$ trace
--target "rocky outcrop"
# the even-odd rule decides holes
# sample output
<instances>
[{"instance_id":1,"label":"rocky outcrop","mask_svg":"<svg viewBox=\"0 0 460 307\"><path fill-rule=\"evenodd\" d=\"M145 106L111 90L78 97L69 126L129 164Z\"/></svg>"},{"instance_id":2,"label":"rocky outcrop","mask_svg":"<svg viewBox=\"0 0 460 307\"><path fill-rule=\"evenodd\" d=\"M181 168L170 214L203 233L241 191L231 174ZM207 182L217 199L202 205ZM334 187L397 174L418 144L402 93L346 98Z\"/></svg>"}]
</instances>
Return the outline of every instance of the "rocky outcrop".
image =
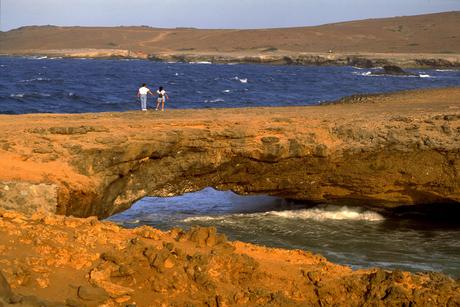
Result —
<instances>
[{"instance_id":1,"label":"rocky outcrop","mask_svg":"<svg viewBox=\"0 0 460 307\"><path fill-rule=\"evenodd\" d=\"M220 52L216 53L202 52L191 53L175 52L148 53L141 51L136 51L124 49L64 49L42 50L22 50L4 53L5 55L20 56L33 56L55 58L55 57L72 58L117 59L139 59L166 62L182 62L186 63L207 62L218 64L230 64L241 63L279 65L332 66L353 66L363 68L367 68L387 66L398 66L408 68L446 68L453 69L460 68L460 56L455 54L392 54L364 53L352 53L334 52L330 53L320 52L282 52L278 51L274 52Z\"/></svg>"},{"instance_id":2,"label":"rocky outcrop","mask_svg":"<svg viewBox=\"0 0 460 307\"><path fill-rule=\"evenodd\" d=\"M100 222L93 218L81 219L70 217L35 214L29 217L13 212L0 210L0 261L2 265L0 275L0 304L11 306L172 306L196 305L201 306L331 306L335 305L368 306L423 306L432 304L438 306L456 306L460 304L460 284L449 277L438 273L412 273L374 269L352 271L349 267L332 264L321 256L298 250L273 249L239 242L228 242L224 235L218 234L215 228L193 228L186 232L180 229L174 229L166 233L146 226L130 230L121 228L109 222Z\"/></svg>"},{"instance_id":3,"label":"rocky outcrop","mask_svg":"<svg viewBox=\"0 0 460 307\"><path fill-rule=\"evenodd\" d=\"M460 88L416 91L356 98L350 103L326 106L274 108L191 110L168 110L164 112L135 112L68 115L42 115L0 116L0 206L25 212L42 211L69 215L106 217L130 207L132 203L146 196L172 196L199 190L209 186L224 190L232 190L240 194L267 194L301 201L352 203L384 208L402 205L448 203L458 206L460 199Z\"/></svg>"},{"instance_id":4,"label":"rocky outcrop","mask_svg":"<svg viewBox=\"0 0 460 307\"><path fill-rule=\"evenodd\" d=\"M76 49L62 49L40 50L23 50L11 53L6 53L6 55L27 56L33 56L54 58L58 57L61 58L83 58L106 59L148 59L148 54L144 52L140 51L136 51L124 49L81 48Z\"/></svg>"},{"instance_id":5,"label":"rocky outcrop","mask_svg":"<svg viewBox=\"0 0 460 307\"><path fill-rule=\"evenodd\" d=\"M398 66L392 65L385 65L382 70L372 72L372 75L387 75L406 76L419 76L419 75L411 73L408 72L403 70L403 69Z\"/></svg>"},{"instance_id":6,"label":"rocky outcrop","mask_svg":"<svg viewBox=\"0 0 460 307\"><path fill-rule=\"evenodd\" d=\"M148 59L155 61L178 62L190 62L233 63L249 63L279 65L304 65L327 66L354 66L364 68L380 67L385 65L412 68L460 68L460 57L456 55L450 55L436 54L430 55L408 54L386 54L346 53L336 52L332 53L310 52L312 53L300 52L295 53L289 52L284 54L279 52L272 53L244 54L242 55L222 52L217 54L207 53L185 54L187 53L158 53L149 55Z\"/></svg>"}]
</instances>

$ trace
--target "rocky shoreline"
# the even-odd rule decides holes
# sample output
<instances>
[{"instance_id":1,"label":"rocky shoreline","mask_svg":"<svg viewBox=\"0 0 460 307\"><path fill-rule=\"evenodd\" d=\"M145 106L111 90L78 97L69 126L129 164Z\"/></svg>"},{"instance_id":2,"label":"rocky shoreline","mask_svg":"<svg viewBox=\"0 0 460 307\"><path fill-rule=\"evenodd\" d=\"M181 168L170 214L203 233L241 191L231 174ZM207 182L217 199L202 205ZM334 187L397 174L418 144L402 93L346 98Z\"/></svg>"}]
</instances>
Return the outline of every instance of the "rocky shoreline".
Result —
<instances>
[{"instance_id":1,"label":"rocky shoreline","mask_svg":"<svg viewBox=\"0 0 460 307\"><path fill-rule=\"evenodd\" d=\"M347 267L333 264L321 256L304 251L273 249L240 242L229 242L213 228L193 228L186 232L180 229L163 232L146 226L129 230L108 222L101 222L94 218L82 219L36 213L29 217L15 212L0 210L0 304L10 306L179 306L187 305L208 306L254 306L258 305L287 306L375 305L382 306L421 305L454 306L460 305L460 282L438 273L412 273L374 269L354 271Z\"/></svg>"},{"instance_id":2,"label":"rocky shoreline","mask_svg":"<svg viewBox=\"0 0 460 307\"><path fill-rule=\"evenodd\" d=\"M431 68L460 69L460 55L456 54L407 54L346 53L304 53L306 52L296 53L291 52L283 53L277 52L255 53L180 53L148 53L140 51L123 50L115 49L67 49L65 50L36 50L6 53L2 54L4 56L20 56L74 58L111 59L136 59L166 62L197 63L204 62L216 64L257 64L280 65L325 66L353 66L363 68L369 68L393 65L408 68Z\"/></svg>"},{"instance_id":3,"label":"rocky shoreline","mask_svg":"<svg viewBox=\"0 0 460 307\"><path fill-rule=\"evenodd\" d=\"M280 65L324 66L353 66L363 68L381 67L387 65L394 65L409 68L460 68L460 56L456 55L449 55L435 54L427 55L405 54L381 54L325 53L300 53L294 54L290 53L282 54L270 54L238 55L212 54L175 54L165 53L163 54L149 54L148 59L157 61L172 62L208 62L218 64L240 63Z\"/></svg>"},{"instance_id":4,"label":"rocky shoreline","mask_svg":"<svg viewBox=\"0 0 460 307\"><path fill-rule=\"evenodd\" d=\"M458 204L460 200L460 150L460 88L408 91L400 93L350 97L348 103L324 106L234 109L186 110L171 110L160 114L154 111L143 113L137 112L82 114L37 114L13 116L0 115L0 167L4 170L0 175L0 207L28 213L39 211L84 217L95 215L103 218L126 209L145 196L173 196L203 189L210 186L222 190L232 190L240 194L263 194L316 203L346 203L379 208L391 208L404 205L441 204Z\"/></svg>"},{"instance_id":5,"label":"rocky shoreline","mask_svg":"<svg viewBox=\"0 0 460 307\"><path fill-rule=\"evenodd\" d=\"M350 203L382 209L393 209L401 205L430 204L435 209L447 205L458 210L460 199L460 88L447 88L348 97L331 105L303 107L191 110L85 114L60 114L0 115L0 278L0 305L37 306L147 306L163 304L174 306L188 304L215 306L257 305L290 306L359 305L438 305L455 306L460 304L460 283L442 274L395 272L376 269L354 271L347 267L333 264L321 256L302 251L267 248L239 242L230 242L213 228L173 229L166 233L146 226L129 230L95 218L75 218L62 215L105 217L125 209L143 196L173 196L211 186L224 190L230 189L240 194L267 194L306 201Z\"/></svg>"}]
</instances>

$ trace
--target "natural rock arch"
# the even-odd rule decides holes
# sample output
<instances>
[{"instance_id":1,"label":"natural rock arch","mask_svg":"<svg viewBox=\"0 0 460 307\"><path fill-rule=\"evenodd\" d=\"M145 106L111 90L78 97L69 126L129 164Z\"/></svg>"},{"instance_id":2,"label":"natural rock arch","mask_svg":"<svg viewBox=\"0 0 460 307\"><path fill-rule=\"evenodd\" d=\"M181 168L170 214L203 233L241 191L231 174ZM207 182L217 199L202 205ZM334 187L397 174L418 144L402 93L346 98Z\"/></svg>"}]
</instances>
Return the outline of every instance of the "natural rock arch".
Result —
<instances>
[{"instance_id":1,"label":"natural rock arch","mask_svg":"<svg viewBox=\"0 0 460 307\"><path fill-rule=\"evenodd\" d=\"M443 98L435 105L425 99L426 92L421 92L353 98L351 104L311 107L204 110L177 110L160 114L153 112L146 114L134 112L110 114L6 116L2 120L0 133L7 134L9 141L0 152L2 161L15 161L14 165L5 162L1 166L8 171L0 176L0 206L32 212L39 209L68 215L105 217L128 208L137 200L147 196L172 196L199 190L209 186L222 190L232 190L240 194L264 194L314 202L351 202L385 207L406 204L442 203L449 202L457 204L460 200L460 114L450 111L458 107L460 92L453 88L447 97L443 91L429 91L430 95ZM23 157L20 163L15 157Z\"/></svg>"}]
</instances>

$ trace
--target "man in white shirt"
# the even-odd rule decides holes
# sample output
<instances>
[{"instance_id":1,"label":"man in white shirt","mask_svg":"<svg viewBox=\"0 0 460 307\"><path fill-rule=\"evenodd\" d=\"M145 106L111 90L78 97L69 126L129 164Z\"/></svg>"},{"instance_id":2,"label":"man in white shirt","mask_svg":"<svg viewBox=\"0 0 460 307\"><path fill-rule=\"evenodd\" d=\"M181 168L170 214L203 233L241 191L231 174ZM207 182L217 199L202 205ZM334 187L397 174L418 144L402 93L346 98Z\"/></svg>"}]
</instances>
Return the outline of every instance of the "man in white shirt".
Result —
<instances>
[{"instance_id":1,"label":"man in white shirt","mask_svg":"<svg viewBox=\"0 0 460 307\"><path fill-rule=\"evenodd\" d=\"M147 111L147 94L154 96L152 92L150 90L145 83L139 88L137 95L137 97L140 97L142 111Z\"/></svg>"}]
</instances>

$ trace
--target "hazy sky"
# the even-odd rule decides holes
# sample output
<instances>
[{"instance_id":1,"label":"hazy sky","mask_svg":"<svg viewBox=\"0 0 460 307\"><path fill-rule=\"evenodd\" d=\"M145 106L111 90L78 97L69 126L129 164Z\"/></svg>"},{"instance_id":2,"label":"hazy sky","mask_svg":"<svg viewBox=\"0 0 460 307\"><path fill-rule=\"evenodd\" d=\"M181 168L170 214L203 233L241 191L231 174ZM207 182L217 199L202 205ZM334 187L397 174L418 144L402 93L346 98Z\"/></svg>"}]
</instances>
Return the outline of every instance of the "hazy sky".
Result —
<instances>
[{"instance_id":1,"label":"hazy sky","mask_svg":"<svg viewBox=\"0 0 460 307\"><path fill-rule=\"evenodd\" d=\"M1 30L5 31L25 25L79 25L83 26L96 25L106 26L129 25L147 25L157 27L237 28L259 28L315 25L333 22L368 18L397 16L456 10L460 10L460 0L164 0L160 1L154 0L0 0L1 6Z\"/></svg>"}]
</instances>

